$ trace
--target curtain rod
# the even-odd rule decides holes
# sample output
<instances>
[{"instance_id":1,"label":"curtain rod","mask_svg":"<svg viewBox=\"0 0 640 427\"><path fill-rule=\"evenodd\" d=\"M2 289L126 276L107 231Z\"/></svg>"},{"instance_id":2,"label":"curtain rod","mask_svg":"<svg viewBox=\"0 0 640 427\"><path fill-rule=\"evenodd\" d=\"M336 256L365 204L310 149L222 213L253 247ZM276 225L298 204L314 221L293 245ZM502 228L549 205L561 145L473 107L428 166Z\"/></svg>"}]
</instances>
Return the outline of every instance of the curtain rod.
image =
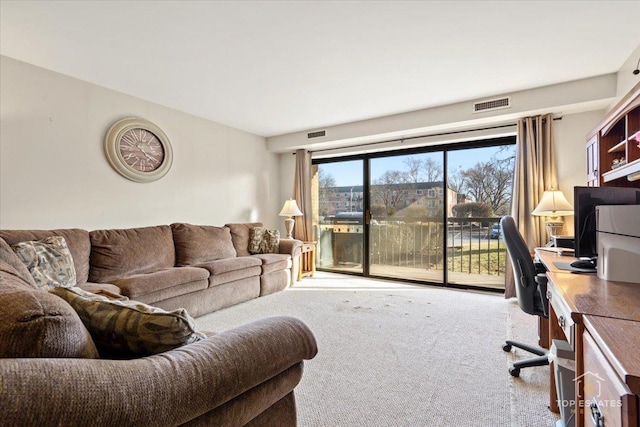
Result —
<instances>
[{"instance_id":1,"label":"curtain rod","mask_svg":"<svg viewBox=\"0 0 640 427\"><path fill-rule=\"evenodd\" d=\"M319 153L329 151L345 149L368 146L383 144L400 141L401 142L417 139L428 137L446 136L449 135L461 134L469 132L473 132L513 127L516 123L512 124L508 124L496 126L482 128L445 132L441 133L420 135L416 136L392 139L368 143L362 144L316 150L308 150L309 153ZM553 118L553 121L562 120L562 117ZM294 156L297 153L293 152Z\"/></svg>"}]
</instances>

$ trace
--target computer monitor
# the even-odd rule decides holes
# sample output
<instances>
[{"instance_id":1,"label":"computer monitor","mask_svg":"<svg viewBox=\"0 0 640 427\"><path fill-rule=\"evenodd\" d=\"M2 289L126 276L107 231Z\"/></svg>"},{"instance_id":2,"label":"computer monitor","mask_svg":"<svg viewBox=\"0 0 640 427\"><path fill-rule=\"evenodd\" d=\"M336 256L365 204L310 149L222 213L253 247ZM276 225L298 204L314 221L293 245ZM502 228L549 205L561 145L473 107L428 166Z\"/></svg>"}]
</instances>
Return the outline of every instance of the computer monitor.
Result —
<instances>
[{"instance_id":1,"label":"computer monitor","mask_svg":"<svg viewBox=\"0 0 640 427\"><path fill-rule=\"evenodd\" d=\"M633 205L640 204L640 189L635 188L617 187L584 187L576 186L574 189L574 221L575 257L597 257L596 232L596 220L595 207L601 205Z\"/></svg>"}]
</instances>

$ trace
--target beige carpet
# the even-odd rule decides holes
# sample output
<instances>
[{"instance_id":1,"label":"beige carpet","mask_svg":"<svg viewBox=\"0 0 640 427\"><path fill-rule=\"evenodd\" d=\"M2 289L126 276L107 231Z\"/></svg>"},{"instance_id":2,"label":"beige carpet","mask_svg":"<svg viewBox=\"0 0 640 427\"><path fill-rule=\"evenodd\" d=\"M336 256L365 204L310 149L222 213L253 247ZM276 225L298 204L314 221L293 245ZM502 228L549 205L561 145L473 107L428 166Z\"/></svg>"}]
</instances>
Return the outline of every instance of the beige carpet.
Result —
<instances>
[{"instance_id":1,"label":"beige carpet","mask_svg":"<svg viewBox=\"0 0 640 427\"><path fill-rule=\"evenodd\" d=\"M521 313L514 301L505 301L500 294L453 290L318 272L315 277L304 279L291 289L198 318L197 323L202 330L221 331L259 318L277 315L290 315L304 320L314 332L318 342L319 352L315 359L306 362L302 381L296 390L299 426L553 426L556 418L547 408L548 367L524 369L519 380L512 378L507 371L509 363L516 356L501 351L502 340L511 336L532 343L536 341L536 319Z\"/></svg>"}]
</instances>

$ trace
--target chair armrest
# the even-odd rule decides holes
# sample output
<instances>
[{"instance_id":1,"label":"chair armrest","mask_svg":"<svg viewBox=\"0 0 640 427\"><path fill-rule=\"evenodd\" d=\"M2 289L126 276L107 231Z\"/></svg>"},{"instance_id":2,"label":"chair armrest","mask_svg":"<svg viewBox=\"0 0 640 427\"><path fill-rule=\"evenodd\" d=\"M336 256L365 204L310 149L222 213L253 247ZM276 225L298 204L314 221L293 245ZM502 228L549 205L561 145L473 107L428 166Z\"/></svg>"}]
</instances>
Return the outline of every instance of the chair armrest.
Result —
<instances>
[{"instance_id":1,"label":"chair armrest","mask_svg":"<svg viewBox=\"0 0 640 427\"><path fill-rule=\"evenodd\" d=\"M3 409L3 423L14 426L47 425L79 426L83 425L106 426L120 425L139 426L179 425L208 412L306 359L312 359L317 352L316 340L303 321L289 317L274 317L261 320L226 331L199 342L153 356L131 360L57 359L0 359L0 405Z\"/></svg>"},{"instance_id":2,"label":"chair armrest","mask_svg":"<svg viewBox=\"0 0 640 427\"><path fill-rule=\"evenodd\" d=\"M536 275L535 280L538 286L542 308L543 313L543 317L548 318L549 314L549 303L547 295L548 282L548 278L545 273L540 273Z\"/></svg>"},{"instance_id":3,"label":"chair armrest","mask_svg":"<svg viewBox=\"0 0 640 427\"><path fill-rule=\"evenodd\" d=\"M534 260L534 267L537 274L540 273L546 273L547 270L544 264L540 262L535 262Z\"/></svg>"}]
</instances>

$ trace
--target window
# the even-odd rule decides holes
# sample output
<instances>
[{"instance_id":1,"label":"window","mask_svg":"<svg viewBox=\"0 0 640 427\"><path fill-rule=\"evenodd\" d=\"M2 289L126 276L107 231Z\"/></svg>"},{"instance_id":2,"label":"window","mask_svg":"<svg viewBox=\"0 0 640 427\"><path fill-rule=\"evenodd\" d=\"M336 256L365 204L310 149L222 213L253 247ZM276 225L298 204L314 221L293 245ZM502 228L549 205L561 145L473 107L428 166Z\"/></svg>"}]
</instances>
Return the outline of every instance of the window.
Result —
<instances>
[{"instance_id":1,"label":"window","mask_svg":"<svg viewBox=\"0 0 640 427\"><path fill-rule=\"evenodd\" d=\"M428 192L428 197L430 198L434 198L436 197L436 193L435 189L429 189Z\"/></svg>"}]
</instances>

